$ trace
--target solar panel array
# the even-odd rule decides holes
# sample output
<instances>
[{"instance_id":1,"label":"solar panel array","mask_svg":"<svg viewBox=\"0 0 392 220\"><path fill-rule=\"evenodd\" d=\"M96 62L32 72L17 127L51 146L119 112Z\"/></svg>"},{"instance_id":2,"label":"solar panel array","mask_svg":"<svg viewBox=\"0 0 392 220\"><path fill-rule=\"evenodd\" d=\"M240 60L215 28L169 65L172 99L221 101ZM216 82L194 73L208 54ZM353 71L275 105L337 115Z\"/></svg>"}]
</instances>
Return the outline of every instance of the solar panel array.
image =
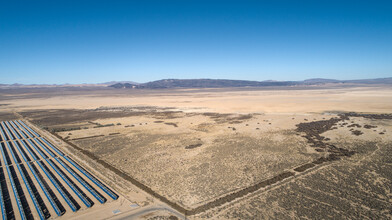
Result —
<instances>
[{"instance_id":1,"label":"solar panel array","mask_svg":"<svg viewBox=\"0 0 392 220\"><path fill-rule=\"evenodd\" d=\"M97 202L102 204L106 203L108 199L117 200L118 195L73 160L54 145L21 120L0 122L0 141L1 145L0 150L1 155L0 160L0 200L2 219L35 219L33 218L46 219L52 217L64 215L68 211L77 212L78 210L92 207Z\"/></svg>"}]
</instances>

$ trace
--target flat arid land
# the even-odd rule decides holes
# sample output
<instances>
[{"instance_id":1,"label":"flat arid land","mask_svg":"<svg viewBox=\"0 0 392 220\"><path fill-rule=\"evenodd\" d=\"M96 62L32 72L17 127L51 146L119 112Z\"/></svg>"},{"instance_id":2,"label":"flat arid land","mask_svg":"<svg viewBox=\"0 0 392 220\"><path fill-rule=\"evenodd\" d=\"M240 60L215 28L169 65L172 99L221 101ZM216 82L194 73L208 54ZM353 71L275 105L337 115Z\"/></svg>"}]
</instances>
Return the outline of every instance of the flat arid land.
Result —
<instances>
[{"instance_id":1,"label":"flat arid land","mask_svg":"<svg viewBox=\"0 0 392 220\"><path fill-rule=\"evenodd\" d=\"M100 87L28 88L0 89L0 121L23 120L29 123L50 141L115 191L121 200L98 206L107 208L100 211L93 208L58 217L52 218L75 218L152 219L303 219L392 219L392 87L387 85L373 86L345 85L322 85L318 86L194 89L119 89Z\"/></svg>"}]
</instances>

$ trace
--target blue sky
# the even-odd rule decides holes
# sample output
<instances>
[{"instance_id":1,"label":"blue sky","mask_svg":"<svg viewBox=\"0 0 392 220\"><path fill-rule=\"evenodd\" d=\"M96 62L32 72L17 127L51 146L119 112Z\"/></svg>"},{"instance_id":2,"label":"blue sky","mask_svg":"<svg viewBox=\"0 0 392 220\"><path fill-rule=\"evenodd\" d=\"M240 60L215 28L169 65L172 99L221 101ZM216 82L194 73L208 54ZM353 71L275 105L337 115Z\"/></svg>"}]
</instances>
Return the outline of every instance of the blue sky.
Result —
<instances>
[{"instance_id":1,"label":"blue sky","mask_svg":"<svg viewBox=\"0 0 392 220\"><path fill-rule=\"evenodd\" d=\"M275 1L186 0L178 1L130 1L85 1L81 0L31 1L0 1L0 83L97 83L115 80L120 81L124 80L144 82L166 78L207 78L261 80L300 80L310 78L354 79L392 77L392 5L391 1Z\"/></svg>"}]
</instances>

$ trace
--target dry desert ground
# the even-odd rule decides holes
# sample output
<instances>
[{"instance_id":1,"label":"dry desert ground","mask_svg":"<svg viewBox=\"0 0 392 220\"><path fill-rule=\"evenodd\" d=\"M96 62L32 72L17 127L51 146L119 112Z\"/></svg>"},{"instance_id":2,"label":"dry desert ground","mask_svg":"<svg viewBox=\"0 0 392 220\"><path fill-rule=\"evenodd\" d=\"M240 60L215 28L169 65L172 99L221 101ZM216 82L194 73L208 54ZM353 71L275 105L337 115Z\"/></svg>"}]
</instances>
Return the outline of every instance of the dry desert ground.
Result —
<instances>
[{"instance_id":1,"label":"dry desert ground","mask_svg":"<svg viewBox=\"0 0 392 220\"><path fill-rule=\"evenodd\" d=\"M59 148L118 193L121 201L110 201L106 204L59 217L52 214L52 218L103 218L124 219L129 218L154 219L286 219L392 219L392 87L388 86L323 86L252 88L144 90L81 87L77 88L25 88L0 90L0 121L24 120Z\"/></svg>"}]
</instances>

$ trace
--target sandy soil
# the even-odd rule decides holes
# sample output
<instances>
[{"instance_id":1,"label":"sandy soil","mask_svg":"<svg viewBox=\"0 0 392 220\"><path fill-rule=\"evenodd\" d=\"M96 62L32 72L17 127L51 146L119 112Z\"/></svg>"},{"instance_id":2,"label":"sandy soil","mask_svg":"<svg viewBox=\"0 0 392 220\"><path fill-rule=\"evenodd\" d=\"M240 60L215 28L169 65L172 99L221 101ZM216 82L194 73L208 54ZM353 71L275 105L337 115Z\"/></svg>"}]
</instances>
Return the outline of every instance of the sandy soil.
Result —
<instances>
[{"instance_id":1,"label":"sandy soil","mask_svg":"<svg viewBox=\"0 0 392 220\"><path fill-rule=\"evenodd\" d=\"M329 142L339 147L350 149L357 153L353 156L345 159L308 172L294 181L288 182L270 190L260 191L241 200L197 216L196 219L207 219L211 217L219 219L276 219L289 218L300 219L304 218L317 219L368 219L392 219L391 206L392 198L391 161L392 125L391 120L371 120L353 116L349 120L361 126L358 130L363 131L361 136L352 135L349 127L352 123L324 133L323 135L331 139ZM370 124L378 127L369 129L363 127Z\"/></svg>"},{"instance_id":2,"label":"sandy soil","mask_svg":"<svg viewBox=\"0 0 392 220\"><path fill-rule=\"evenodd\" d=\"M226 202L197 213L189 218L247 219L284 218L336 218L341 215L347 218L391 218L392 190L390 159L392 142L392 120L351 116L340 120L336 114L343 112L392 113L392 87L310 87L305 88L251 89L138 90L93 89L74 91L64 89L50 93L39 90L16 91L0 93L0 119L5 120L15 117L23 117L40 127L53 133L62 139L60 146L80 159L99 176L109 176L113 181L113 187L129 201L135 202L142 206L152 205L157 202L129 182L136 181L176 205L188 210L195 210L225 197ZM299 124L335 120L336 124L320 133L317 126L304 133L297 130ZM149 219L167 219L172 215L164 211L156 211L142 217ZM335 152L348 154L321 164L312 163L320 158L326 158ZM233 200L228 198L245 189L250 189L250 193ZM288 178L279 179L277 185L271 179L283 173L293 174ZM118 175L113 170L124 174L124 179ZM268 187L259 187L260 183L267 184ZM310 163L302 170L297 168ZM90 218L88 213L82 217ZM98 164L95 160L103 161Z\"/></svg>"},{"instance_id":3,"label":"sandy soil","mask_svg":"<svg viewBox=\"0 0 392 220\"><path fill-rule=\"evenodd\" d=\"M128 90L124 92L120 90L112 91L101 90L85 92L69 92L64 95L60 93L54 96L48 96L44 93L37 92L18 94L3 94L0 98L0 104L9 104L6 109L58 109L77 108L82 109L91 108L95 108L103 106L147 106L170 107L180 108L184 110L191 108L191 111L211 111L223 113L227 112L231 113L235 112L242 113L260 112L265 113L294 113L336 111L375 112L389 112L392 108L392 88L386 87L369 87L339 88L325 88L292 89L289 90L282 88L275 90L246 90L242 91L238 89L231 91L227 89L199 89L194 91L184 90L177 90L173 91L169 90L139 91ZM33 93L34 97L30 97Z\"/></svg>"},{"instance_id":4,"label":"sandy soil","mask_svg":"<svg viewBox=\"0 0 392 220\"><path fill-rule=\"evenodd\" d=\"M209 116L199 115L183 116L178 118L170 119L138 116L134 117L97 120L93 122L104 124L122 124L109 127L86 129L58 133L63 137L72 136L72 142L89 151L144 183L163 195L187 207L194 207L216 197L253 184L268 177L273 176L284 170L315 159L319 155L312 148L306 147L306 143L294 130L296 122L303 121L305 116L300 116L295 119L291 116L261 115L255 115L250 119L239 121L234 119L227 122L217 122ZM330 116L314 115L312 120ZM103 135L105 136L82 139L78 138L95 136L96 135Z\"/></svg>"}]
</instances>

